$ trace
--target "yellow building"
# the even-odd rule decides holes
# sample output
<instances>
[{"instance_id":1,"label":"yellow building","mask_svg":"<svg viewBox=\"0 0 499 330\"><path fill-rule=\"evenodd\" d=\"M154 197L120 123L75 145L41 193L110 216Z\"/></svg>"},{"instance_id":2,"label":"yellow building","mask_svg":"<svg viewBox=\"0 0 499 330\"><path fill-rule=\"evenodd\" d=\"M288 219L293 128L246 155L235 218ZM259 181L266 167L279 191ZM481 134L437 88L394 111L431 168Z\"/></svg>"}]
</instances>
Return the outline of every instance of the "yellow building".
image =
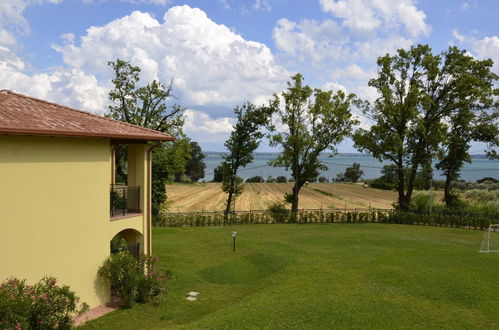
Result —
<instances>
[{"instance_id":1,"label":"yellow building","mask_svg":"<svg viewBox=\"0 0 499 330\"><path fill-rule=\"evenodd\" d=\"M119 233L131 247L135 247L140 253L151 254L151 154L155 144L147 143L174 140L170 135L102 117L8 91L0 91L0 231L3 245L0 249L0 282L11 276L27 279L31 284L46 275L56 276L61 284L69 285L81 299L93 308L110 301L110 287L97 274L98 268L110 253L110 240ZM128 187L114 186L114 149L121 144L128 145Z\"/></svg>"}]
</instances>

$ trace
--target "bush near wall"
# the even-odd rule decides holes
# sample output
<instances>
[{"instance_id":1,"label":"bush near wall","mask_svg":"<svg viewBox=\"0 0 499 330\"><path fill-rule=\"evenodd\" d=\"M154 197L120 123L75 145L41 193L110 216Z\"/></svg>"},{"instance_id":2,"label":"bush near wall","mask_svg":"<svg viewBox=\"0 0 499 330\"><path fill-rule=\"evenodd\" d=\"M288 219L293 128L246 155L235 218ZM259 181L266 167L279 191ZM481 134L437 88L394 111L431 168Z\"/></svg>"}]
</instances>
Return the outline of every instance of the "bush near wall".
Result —
<instances>
[{"instance_id":1,"label":"bush near wall","mask_svg":"<svg viewBox=\"0 0 499 330\"><path fill-rule=\"evenodd\" d=\"M22 280L15 278L9 278L0 284L0 329L71 329L73 325L73 317L87 311L89 306L83 303L79 306L79 299L75 294L68 286L58 286L56 278L46 276L34 285L30 285L26 284L26 280Z\"/></svg>"},{"instance_id":2,"label":"bush near wall","mask_svg":"<svg viewBox=\"0 0 499 330\"><path fill-rule=\"evenodd\" d=\"M154 225L158 227L188 227L219 226L233 224L262 224L289 223L293 222L298 223L362 223L366 222L377 223L411 224L480 229L484 229L493 223L499 223L499 214L492 215L484 214L473 214L462 212L447 212L443 211L433 212L403 212L394 210L372 209L328 210L309 210L303 209L297 213L296 217L292 217L290 210L252 211L239 211L231 214L226 221L222 212L184 213L164 213L157 218Z\"/></svg>"}]
</instances>

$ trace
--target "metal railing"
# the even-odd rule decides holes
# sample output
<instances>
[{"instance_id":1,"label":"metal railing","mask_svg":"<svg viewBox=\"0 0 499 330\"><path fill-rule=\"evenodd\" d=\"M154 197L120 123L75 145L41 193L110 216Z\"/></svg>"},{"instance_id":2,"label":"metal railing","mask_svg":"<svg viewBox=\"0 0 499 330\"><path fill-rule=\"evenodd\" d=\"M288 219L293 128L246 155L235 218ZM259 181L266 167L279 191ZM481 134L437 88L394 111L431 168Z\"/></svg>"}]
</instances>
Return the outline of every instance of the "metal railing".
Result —
<instances>
[{"instance_id":1,"label":"metal railing","mask_svg":"<svg viewBox=\"0 0 499 330\"><path fill-rule=\"evenodd\" d=\"M140 187L132 187L116 185L111 185L110 190L110 213L111 217L118 216L124 216L130 213L141 213L140 200Z\"/></svg>"}]
</instances>

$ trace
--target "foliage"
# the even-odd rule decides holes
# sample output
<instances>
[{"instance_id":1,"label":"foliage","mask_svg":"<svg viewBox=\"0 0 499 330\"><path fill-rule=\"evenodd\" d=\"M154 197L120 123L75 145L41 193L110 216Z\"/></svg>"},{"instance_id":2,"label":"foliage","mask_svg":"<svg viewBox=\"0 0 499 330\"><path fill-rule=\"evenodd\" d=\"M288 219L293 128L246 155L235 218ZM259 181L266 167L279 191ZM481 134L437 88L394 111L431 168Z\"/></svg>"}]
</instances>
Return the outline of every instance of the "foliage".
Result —
<instances>
[{"instance_id":1,"label":"foliage","mask_svg":"<svg viewBox=\"0 0 499 330\"><path fill-rule=\"evenodd\" d=\"M205 171L206 165L204 161L205 157L204 153L203 153L201 148L197 142L191 140L190 145L190 158L187 162L185 169L185 175L189 176L192 182L196 182L200 179L205 178Z\"/></svg>"},{"instance_id":2,"label":"foliage","mask_svg":"<svg viewBox=\"0 0 499 330\"><path fill-rule=\"evenodd\" d=\"M284 176L277 176L275 182L278 183L287 183L288 181L286 177Z\"/></svg>"},{"instance_id":3,"label":"foliage","mask_svg":"<svg viewBox=\"0 0 499 330\"><path fill-rule=\"evenodd\" d=\"M363 172L360 168L360 164L355 162L354 162L351 167L347 167L345 170L344 176L347 181L352 182L358 182L361 178L363 174Z\"/></svg>"},{"instance_id":4,"label":"foliage","mask_svg":"<svg viewBox=\"0 0 499 330\"><path fill-rule=\"evenodd\" d=\"M299 198L299 191L306 182L316 178L319 174L319 170L327 170L326 165L319 160L320 153L328 149L335 152L335 147L348 135L356 121L351 118L350 107L358 102L354 94L346 95L341 91L335 93L318 89L313 90L308 86L303 84L303 78L302 74L296 74L288 84L288 90L281 94L284 101L284 106L280 107L280 101L277 95L274 95L274 99L271 105L277 115L280 129L271 136L270 145L283 148L281 154L270 163L274 166L280 166L290 169L294 180L291 210L297 213Z\"/></svg>"},{"instance_id":5,"label":"foliage","mask_svg":"<svg viewBox=\"0 0 499 330\"><path fill-rule=\"evenodd\" d=\"M499 180L496 179L492 177L486 177L476 180L477 183L499 183Z\"/></svg>"},{"instance_id":6,"label":"foliage","mask_svg":"<svg viewBox=\"0 0 499 330\"><path fill-rule=\"evenodd\" d=\"M139 303L145 303L149 301L152 297L156 297L164 292L164 288L162 284L166 279L166 273L157 269L156 268L155 264L159 259L158 257L148 256L141 256L138 262L138 268L140 271L137 283L137 288L136 301Z\"/></svg>"},{"instance_id":7,"label":"foliage","mask_svg":"<svg viewBox=\"0 0 499 330\"><path fill-rule=\"evenodd\" d=\"M128 62L118 59L114 62L111 61L107 63L113 68L115 76L112 82L114 87L109 94L109 99L113 102L109 107L111 118L144 127L163 132L167 132L173 136L177 135L183 125L183 115L184 109L178 105L167 106L166 101L172 97L173 81L166 88L162 83L155 80L143 87L138 87L139 80L140 68L133 66Z\"/></svg>"},{"instance_id":8,"label":"foliage","mask_svg":"<svg viewBox=\"0 0 499 330\"><path fill-rule=\"evenodd\" d=\"M264 135L262 128L269 125L269 121L272 111L272 107L257 107L250 103L246 103L241 106L237 106L234 110L237 119L230 136L224 144L229 152L223 156L222 169L224 176L222 190L228 194L226 204L225 215L228 215L235 201L235 197L242 192L243 186L238 180L237 173L240 168L252 162L254 150L260 145L261 139ZM263 177L260 182L264 182Z\"/></svg>"},{"instance_id":9,"label":"foliage","mask_svg":"<svg viewBox=\"0 0 499 330\"><path fill-rule=\"evenodd\" d=\"M258 176L254 176L246 179L245 182L250 183L261 183L265 182L265 181L262 176L256 175Z\"/></svg>"},{"instance_id":10,"label":"foliage","mask_svg":"<svg viewBox=\"0 0 499 330\"><path fill-rule=\"evenodd\" d=\"M214 169L214 176L212 182L223 182L224 180L224 174L222 164L221 164L215 168Z\"/></svg>"},{"instance_id":11,"label":"foliage","mask_svg":"<svg viewBox=\"0 0 499 330\"><path fill-rule=\"evenodd\" d=\"M27 285L25 280L20 280L16 278L9 278L0 284L0 326L3 328L21 329L25 328L34 329L71 329L73 325L73 317L82 313L88 310L88 306L84 303L78 306L79 299L75 294L68 286L58 286L56 278L47 276L33 285Z\"/></svg>"},{"instance_id":12,"label":"foliage","mask_svg":"<svg viewBox=\"0 0 499 330\"><path fill-rule=\"evenodd\" d=\"M110 245L110 249L112 253L126 250L128 247L128 245L125 239L124 239L118 234L116 234L111 240Z\"/></svg>"},{"instance_id":13,"label":"foliage","mask_svg":"<svg viewBox=\"0 0 499 330\"><path fill-rule=\"evenodd\" d=\"M112 289L115 289L121 300L121 307L126 309L132 307L134 301L141 303L149 301L151 297L156 296L164 291L161 284L166 278L164 273L156 270L154 264L157 258L148 256L143 256L137 259L127 252L119 252L109 256L98 270L98 275L110 281Z\"/></svg>"},{"instance_id":14,"label":"foliage","mask_svg":"<svg viewBox=\"0 0 499 330\"><path fill-rule=\"evenodd\" d=\"M185 109L177 104L168 107L166 103L172 96L173 82L165 87L162 83L155 80L145 86L138 87L140 70L142 69L118 58L115 62L107 62L114 70L113 88L109 93L109 98L112 102L109 108L109 117L121 121L159 131L168 133L173 136L180 138L183 136L182 127L184 122L183 115ZM179 138L175 143L168 145L163 144L156 148L153 156L152 165L152 210L153 216L157 216L160 209L166 198L164 186L168 178L169 171L173 174L185 170L185 166L190 156L190 146L185 146L189 142ZM116 150L116 161L118 178L125 176L126 162L126 148L120 145Z\"/></svg>"},{"instance_id":15,"label":"foliage","mask_svg":"<svg viewBox=\"0 0 499 330\"><path fill-rule=\"evenodd\" d=\"M433 208L435 197L435 193L429 194L431 193L425 192L421 192L417 191L419 192L415 192L411 200L410 208L411 210L420 211L427 211Z\"/></svg>"},{"instance_id":16,"label":"foliage","mask_svg":"<svg viewBox=\"0 0 499 330\"><path fill-rule=\"evenodd\" d=\"M367 209L343 210L328 209L314 210L299 210L292 219L290 210L286 210L286 218L283 214L282 206L278 205L272 210L268 209L262 212L235 212L233 224L273 224L281 222L312 223L361 223L365 222L405 224L414 224L482 229L487 228L490 224L499 222L499 215L497 211L497 202L490 202L496 205L495 211L483 209L473 209L469 208L451 212L440 208L438 204L434 205L435 209L429 212L428 207L428 193L422 194L416 192L415 197L417 205L412 205L415 209L410 211ZM164 214L154 225L159 227L189 227L222 226L227 225L222 212L206 212L208 213L178 214ZM325 194L329 192L320 191Z\"/></svg>"},{"instance_id":17,"label":"foliage","mask_svg":"<svg viewBox=\"0 0 499 330\"><path fill-rule=\"evenodd\" d=\"M290 211L286 209L286 203L284 202L276 202L269 205L267 210L274 221L276 223L282 223L287 222L288 216Z\"/></svg>"},{"instance_id":18,"label":"foliage","mask_svg":"<svg viewBox=\"0 0 499 330\"><path fill-rule=\"evenodd\" d=\"M393 190L395 187L396 186L392 183L387 182L386 180L381 177L371 180L366 180L367 184L368 182L369 187L378 189L387 190Z\"/></svg>"},{"instance_id":19,"label":"foliage","mask_svg":"<svg viewBox=\"0 0 499 330\"><path fill-rule=\"evenodd\" d=\"M320 176L318 179L319 183L329 183L329 179L323 176Z\"/></svg>"},{"instance_id":20,"label":"foliage","mask_svg":"<svg viewBox=\"0 0 499 330\"><path fill-rule=\"evenodd\" d=\"M463 50L454 47L449 49L446 58L452 58L455 63L452 73L452 78L456 80L456 84L453 105L446 117L448 124L441 152L439 156L440 162L436 164L438 169L443 170L446 180L444 190L446 207L450 209L458 207L458 197L451 192L451 182L459 178L461 169L465 162L471 162L469 151L472 141L488 142L490 146L499 146L499 130L498 126L499 110L499 101L495 100L499 94L499 89L494 88L494 83L499 77L491 71L493 64L492 60L477 60Z\"/></svg>"},{"instance_id":21,"label":"foliage","mask_svg":"<svg viewBox=\"0 0 499 330\"><path fill-rule=\"evenodd\" d=\"M449 134L445 121L460 108L472 107L476 99L475 95L486 93L481 76L472 77L469 70L475 70L472 59L453 46L439 55L433 55L429 46L419 45L406 50L400 49L395 56L388 55L378 58L378 76L369 82L369 86L374 87L380 95L374 104L364 107L364 113L376 123L369 130L361 129L357 131L354 137L355 146L361 151L367 151L380 160L389 160L397 166L397 185L399 205L401 209L408 210L414 188L418 169L422 167L439 154L439 143ZM476 73L490 77L490 73L486 73L487 62L485 61L481 71Z\"/></svg>"},{"instance_id":22,"label":"foliage","mask_svg":"<svg viewBox=\"0 0 499 330\"><path fill-rule=\"evenodd\" d=\"M180 138L173 142L166 144L165 143L158 145L156 149L153 151L152 168L152 206L151 204L153 218L157 216L164 205L166 200L166 190L165 186L167 182L173 180L176 173L181 173L185 172L185 168L191 156L191 146L190 141L186 138Z\"/></svg>"},{"instance_id":23,"label":"foliage","mask_svg":"<svg viewBox=\"0 0 499 330\"><path fill-rule=\"evenodd\" d=\"M137 283L139 279L136 259L132 255L127 252L119 252L109 256L104 262L98 271L99 276L107 279L110 281L112 289L115 289L121 300L121 308L131 308L136 295Z\"/></svg>"},{"instance_id":24,"label":"foliage","mask_svg":"<svg viewBox=\"0 0 499 330\"><path fill-rule=\"evenodd\" d=\"M269 175L265 181L267 183L275 183L276 179Z\"/></svg>"}]
</instances>

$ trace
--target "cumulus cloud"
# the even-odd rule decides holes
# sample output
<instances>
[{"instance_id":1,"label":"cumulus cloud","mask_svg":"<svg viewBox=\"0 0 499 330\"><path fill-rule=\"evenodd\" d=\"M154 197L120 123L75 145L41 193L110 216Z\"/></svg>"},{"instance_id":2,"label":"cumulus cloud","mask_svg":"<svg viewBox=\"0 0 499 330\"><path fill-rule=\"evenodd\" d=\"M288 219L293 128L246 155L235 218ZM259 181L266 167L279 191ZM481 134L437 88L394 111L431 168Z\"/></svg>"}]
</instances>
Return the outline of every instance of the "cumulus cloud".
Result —
<instances>
[{"instance_id":1,"label":"cumulus cloud","mask_svg":"<svg viewBox=\"0 0 499 330\"><path fill-rule=\"evenodd\" d=\"M466 47L471 54L479 59L492 59L494 63L493 69L495 72L499 72L499 36L487 36L482 38L478 38L474 36L460 34L457 30L453 30L452 35L458 42L462 47Z\"/></svg>"},{"instance_id":2,"label":"cumulus cloud","mask_svg":"<svg viewBox=\"0 0 499 330\"><path fill-rule=\"evenodd\" d=\"M414 37L421 35L428 35L430 31L430 27L425 22L426 16L424 12L416 8L414 0L400 0L396 1L388 0L378 0L374 1L368 0L320 0L321 7L323 11L330 13L334 16L343 20L343 25L356 32L362 33L369 32L382 28L385 29L392 29L397 27L402 24L407 32Z\"/></svg>"},{"instance_id":3,"label":"cumulus cloud","mask_svg":"<svg viewBox=\"0 0 499 330\"><path fill-rule=\"evenodd\" d=\"M22 15L27 2L12 0L9 17L9 30L2 29L4 21L0 21L0 88L10 89L33 96L101 114L106 111L109 103L108 94L113 73L107 62L121 58L142 69L141 76L143 84L156 78L167 84L173 79L176 102L189 108L185 114L185 130L193 139L202 139L206 143L219 144L225 140L232 129L232 106L248 101L259 104L266 102L273 92L282 90L290 74L287 70L276 64L271 49L260 43L246 40L226 26L215 23L201 10L185 6L169 8L161 21L148 14L137 11L101 26L90 26L83 36L78 37L72 33L61 34L59 43L55 43L51 46L62 55L64 66L51 68L45 72L32 72L29 64L22 60L10 46L15 42L14 34L29 33L29 27ZM14 21L17 25L17 32L11 32Z\"/></svg>"},{"instance_id":4,"label":"cumulus cloud","mask_svg":"<svg viewBox=\"0 0 499 330\"><path fill-rule=\"evenodd\" d=\"M66 64L92 74L111 74L106 61L122 58L143 69L142 75L145 80L158 78L163 81L174 80L174 88L181 102L191 106L236 104L270 94L283 86L289 74L285 69L275 63L272 52L263 44L246 40L233 32L227 27L216 23L209 19L203 11L185 6L178 6L167 10L161 23L149 14L136 11L129 15L102 26L88 28L86 36L81 37L79 45L73 43L52 46L61 53ZM95 58L103 59L97 62Z\"/></svg>"},{"instance_id":5,"label":"cumulus cloud","mask_svg":"<svg viewBox=\"0 0 499 330\"><path fill-rule=\"evenodd\" d=\"M207 114L203 112L191 109L187 109L184 114L185 116L185 121L184 128L186 132L193 132L218 133L230 133L233 128L233 123L234 119L229 117L222 117L213 119Z\"/></svg>"}]
</instances>

